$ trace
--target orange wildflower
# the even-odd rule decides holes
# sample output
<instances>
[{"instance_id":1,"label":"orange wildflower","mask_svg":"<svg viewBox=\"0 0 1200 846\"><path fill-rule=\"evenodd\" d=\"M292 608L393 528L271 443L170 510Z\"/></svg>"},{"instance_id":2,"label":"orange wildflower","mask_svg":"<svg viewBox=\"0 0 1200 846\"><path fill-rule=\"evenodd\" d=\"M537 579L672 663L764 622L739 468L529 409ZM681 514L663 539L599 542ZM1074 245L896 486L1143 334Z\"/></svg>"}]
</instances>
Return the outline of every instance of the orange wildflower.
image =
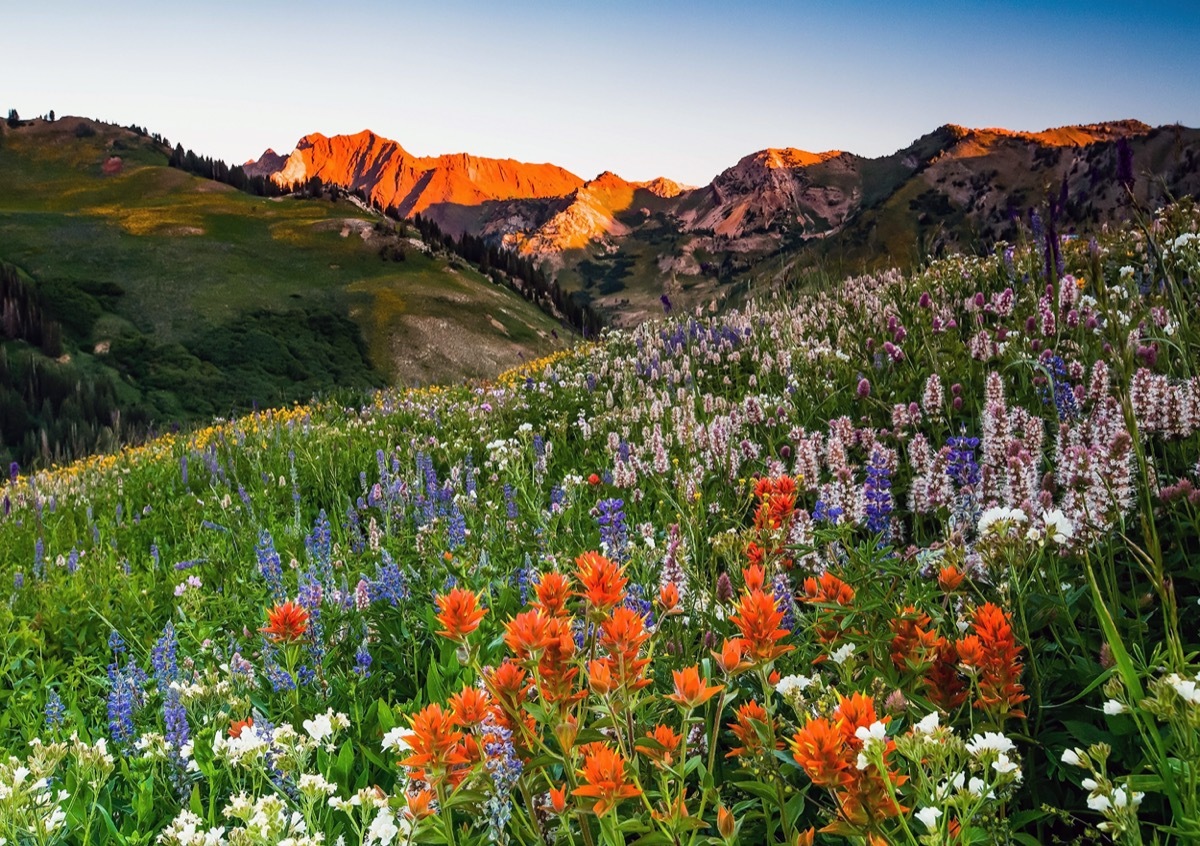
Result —
<instances>
[{"instance_id":1,"label":"orange wildflower","mask_svg":"<svg viewBox=\"0 0 1200 846\"><path fill-rule=\"evenodd\" d=\"M574 790L572 795L597 799L592 809L595 814L602 817L616 807L620 801L642 795L639 788L627 782L624 770L625 762L620 753L601 743L591 743L585 747L583 768L576 773L583 785Z\"/></svg>"},{"instance_id":2,"label":"orange wildflower","mask_svg":"<svg viewBox=\"0 0 1200 846\"><path fill-rule=\"evenodd\" d=\"M571 595L571 580L563 574L552 572L541 575L535 589L536 599L534 607L539 608L548 616L553 617L568 614L567 603Z\"/></svg>"},{"instance_id":3,"label":"orange wildflower","mask_svg":"<svg viewBox=\"0 0 1200 846\"><path fill-rule=\"evenodd\" d=\"M478 598L474 592L461 588L454 588L448 594L436 596L435 602L439 610L436 618L444 628L438 634L451 640L464 641L468 635L477 629L481 619L486 615L486 610L478 606Z\"/></svg>"},{"instance_id":4,"label":"orange wildflower","mask_svg":"<svg viewBox=\"0 0 1200 846\"><path fill-rule=\"evenodd\" d=\"M435 783L446 775L452 766L466 763L468 759L460 745L464 733L457 730L451 712L443 710L439 704L431 703L409 719L413 732L407 739L413 753L399 762L406 767L427 769Z\"/></svg>"},{"instance_id":5,"label":"orange wildflower","mask_svg":"<svg viewBox=\"0 0 1200 846\"><path fill-rule=\"evenodd\" d=\"M273 641L288 643L297 642L302 639L307 631L309 614L303 607L289 601L278 605L268 611L268 625L261 630L265 634Z\"/></svg>"},{"instance_id":6,"label":"orange wildflower","mask_svg":"<svg viewBox=\"0 0 1200 846\"><path fill-rule=\"evenodd\" d=\"M753 664L743 660L746 654L747 648L746 640L738 638L725 640L720 651L710 652L716 660L718 666L726 675L733 676L751 668Z\"/></svg>"},{"instance_id":7,"label":"orange wildflower","mask_svg":"<svg viewBox=\"0 0 1200 846\"><path fill-rule=\"evenodd\" d=\"M409 817L418 820L425 818L433 814L432 803L435 797L435 792L428 787L407 796L407 806L406 810Z\"/></svg>"},{"instance_id":8,"label":"orange wildflower","mask_svg":"<svg viewBox=\"0 0 1200 846\"><path fill-rule=\"evenodd\" d=\"M967 694L967 686L958 670L959 653L954 643L942 639L931 665L925 672L922 680L926 690L926 694L939 709L948 712L955 710L964 702Z\"/></svg>"},{"instance_id":9,"label":"orange wildflower","mask_svg":"<svg viewBox=\"0 0 1200 846\"><path fill-rule=\"evenodd\" d=\"M502 711L496 718L506 727L516 732L518 720L527 727L531 726L533 719L524 709L524 704L528 697L530 686L526 670L510 659L505 659L497 668L485 668L483 675L486 687Z\"/></svg>"},{"instance_id":10,"label":"orange wildflower","mask_svg":"<svg viewBox=\"0 0 1200 846\"><path fill-rule=\"evenodd\" d=\"M682 738L675 730L668 726L659 724L652 731L647 733L646 737L653 743L646 743L644 739L639 739L636 744L638 751L654 762L665 767L670 767L674 762L674 756L680 746Z\"/></svg>"},{"instance_id":11,"label":"orange wildflower","mask_svg":"<svg viewBox=\"0 0 1200 846\"><path fill-rule=\"evenodd\" d=\"M909 670L920 672L934 661L941 646L945 641L936 632L927 629L931 621L930 617L913 606L907 606L900 610L898 617L890 621L889 625L894 635L891 644L891 657L896 668L902 671Z\"/></svg>"},{"instance_id":12,"label":"orange wildflower","mask_svg":"<svg viewBox=\"0 0 1200 846\"><path fill-rule=\"evenodd\" d=\"M767 551L756 542L752 541L746 545L745 553L750 565L762 567L765 562Z\"/></svg>"},{"instance_id":13,"label":"orange wildflower","mask_svg":"<svg viewBox=\"0 0 1200 846\"><path fill-rule=\"evenodd\" d=\"M763 590L765 583L765 573L764 568L760 565L751 563L748 567L743 569L743 578L746 592L752 592L756 590Z\"/></svg>"},{"instance_id":14,"label":"orange wildflower","mask_svg":"<svg viewBox=\"0 0 1200 846\"><path fill-rule=\"evenodd\" d=\"M956 590L961 584L964 578L964 574L953 565L948 565L939 569L938 585L943 592L950 593Z\"/></svg>"},{"instance_id":15,"label":"orange wildflower","mask_svg":"<svg viewBox=\"0 0 1200 846\"><path fill-rule=\"evenodd\" d=\"M451 696L448 703L456 725L469 728L480 724L493 708L493 702L487 692L472 686L465 686L460 692Z\"/></svg>"},{"instance_id":16,"label":"orange wildflower","mask_svg":"<svg viewBox=\"0 0 1200 846\"><path fill-rule=\"evenodd\" d=\"M557 787L549 788L549 794L551 806L556 814L562 814L566 807L566 785Z\"/></svg>"},{"instance_id":17,"label":"orange wildflower","mask_svg":"<svg viewBox=\"0 0 1200 846\"><path fill-rule=\"evenodd\" d=\"M723 806L725 805L719 805L717 815L717 824L718 832L723 839L727 841L731 841L736 831L736 821L732 812Z\"/></svg>"},{"instance_id":18,"label":"orange wildflower","mask_svg":"<svg viewBox=\"0 0 1200 846\"><path fill-rule=\"evenodd\" d=\"M858 741L854 734L858 728L868 728L879 719L875 707L873 698L856 690L850 697L840 697L840 702L833 715L841 727L847 739ZM883 722L888 722L890 718L885 718Z\"/></svg>"},{"instance_id":19,"label":"orange wildflower","mask_svg":"<svg viewBox=\"0 0 1200 846\"><path fill-rule=\"evenodd\" d=\"M574 691L574 684L579 672L573 661L576 650L576 644L567 617L552 617L547 622L547 643L538 666L541 685L541 697L549 703L562 702L569 704L582 697L583 693Z\"/></svg>"},{"instance_id":20,"label":"orange wildflower","mask_svg":"<svg viewBox=\"0 0 1200 846\"><path fill-rule=\"evenodd\" d=\"M550 643L551 635L548 625L549 619L539 610L531 610L517 614L507 625L504 641L519 662L524 663L541 654Z\"/></svg>"},{"instance_id":21,"label":"orange wildflower","mask_svg":"<svg viewBox=\"0 0 1200 846\"><path fill-rule=\"evenodd\" d=\"M614 679L610 659L606 658L592 660L588 662L588 683L592 692L600 696L604 696L614 691L617 685Z\"/></svg>"},{"instance_id":22,"label":"orange wildflower","mask_svg":"<svg viewBox=\"0 0 1200 846\"><path fill-rule=\"evenodd\" d=\"M672 582L668 582L660 588L658 599L661 607L665 615L672 615L682 613L682 609L679 608L680 596L677 586Z\"/></svg>"},{"instance_id":23,"label":"orange wildflower","mask_svg":"<svg viewBox=\"0 0 1200 846\"><path fill-rule=\"evenodd\" d=\"M246 719L237 721L231 721L227 732L228 738L240 738L242 733L245 729L254 726L253 718Z\"/></svg>"},{"instance_id":24,"label":"orange wildflower","mask_svg":"<svg viewBox=\"0 0 1200 846\"><path fill-rule=\"evenodd\" d=\"M698 664L680 670L673 671L674 692L666 697L688 710L698 707L706 702L723 689L723 685L709 686L705 685L700 675Z\"/></svg>"},{"instance_id":25,"label":"orange wildflower","mask_svg":"<svg viewBox=\"0 0 1200 846\"><path fill-rule=\"evenodd\" d=\"M824 572L818 579L811 577L805 579L803 586L804 596L799 598L803 601L819 604L840 605L847 606L854 600L855 592L852 587L830 572Z\"/></svg>"},{"instance_id":26,"label":"orange wildflower","mask_svg":"<svg viewBox=\"0 0 1200 846\"><path fill-rule=\"evenodd\" d=\"M584 597L591 608L598 612L606 611L614 607L625 598L625 587L627 581L618 565L596 552L587 552L576 558L577 577L583 589L579 595Z\"/></svg>"},{"instance_id":27,"label":"orange wildflower","mask_svg":"<svg viewBox=\"0 0 1200 846\"><path fill-rule=\"evenodd\" d=\"M767 714L763 706L752 699L735 710L735 721L727 725L741 745L733 748L725 757L750 757L758 755L766 751L766 746L763 739L764 733L773 734L773 723L769 723ZM775 745L780 748L778 740Z\"/></svg>"},{"instance_id":28,"label":"orange wildflower","mask_svg":"<svg viewBox=\"0 0 1200 846\"><path fill-rule=\"evenodd\" d=\"M1024 714L1017 706L1029 698L1019 680L1022 670L1020 654L1022 650L1016 643L1009 618L1001 608L991 603L987 603L975 610L972 620L972 633L959 640L956 645L961 663L977 675L979 695L974 707L988 712L1001 722L1009 717L1023 718Z\"/></svg>"},{"instance_id":29,"label":"orange wildflower","mask_svg":"<svg viewBox=\"0 0 1200 846\"><path fill-rule=\"evenodd\" d=\"M814 846L816 830L811 827L798 834L795 842L795 846Z\"/></svg>"},{"instance_id":30,"label":"orange wildflower","mask_svg":"<svg viewBox=\"0 0 1200 846\"><path fill-rule=\"evenodd\" d=\"M785 613L778 609L774 598L760 589L743 594L737 609L738 613L729 617L739 630L742 639L746 642L747 655L756 663L773 660L781 655L791 651L793 647L776 643L789 634L789 630L779 628Z\"/></svg>"},{"instance_id":31,"label":"orange wildflower","mask_svg":"<svg viewBox=\"0 0 1200 846\"><path fill-rule=\"evenodd\" d=\"M828 788L844 788L853 782L852 764L847 758L845 734L839 726L825 718L815 718L808 721L793 737L791 745L794 758L816 785Z\"/></svg>"},{"instance_id":32,"label":"orange wildflower","mask_svg":"<svg viewBox=\"0 0 1200 846\"><path fill-rule=\"evenodd\" d=\"M599 644L609 655L611 669L617 684L628 689L637 689L650 685L650 680L642 677L650 659L638 658L642 645L650 638L645 629L643 617L634 610L622 607L616 609L601 625Z\"/></svg>"}]
</instances>

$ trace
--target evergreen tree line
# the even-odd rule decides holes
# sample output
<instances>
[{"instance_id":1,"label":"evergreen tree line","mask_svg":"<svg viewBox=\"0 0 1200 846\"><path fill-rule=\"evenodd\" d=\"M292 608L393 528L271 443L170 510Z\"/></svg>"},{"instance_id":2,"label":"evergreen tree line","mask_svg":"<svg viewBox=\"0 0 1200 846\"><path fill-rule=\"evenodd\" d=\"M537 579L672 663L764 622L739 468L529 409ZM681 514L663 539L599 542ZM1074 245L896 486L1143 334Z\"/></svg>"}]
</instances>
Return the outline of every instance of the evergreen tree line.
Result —
<instances>
[{"instance_id":1,"label":"evergreen tree line","mask_svg":"<svg viewBox=\"0 0 1200 846\"><path fill-rule=\"evenodd\" d=\"M22 341L40 349L47 356L56 357L62 354L62 330L60 324L45 317L35 292L23 281L15 268L6 264L0 264L0 339Z\"/></svg>"},{"instance_id":2,"label":"evergreen tree line","mask_svg":"<svg viewBox=\"0 0 1200 846\"><path fill-rule=\"evenodd\" d=\"M563 291L561 287L530 259L522 256L511 250L465 232L457 239L443 232L435 221L417 214L412 218L412 223L427 244L437 245L465 259L494 281L506 285L553 316L560 317L585 337L597 334L604 324L601 315L588 304ZM398 218L394 208L388 208L387 215Z\"/></svg>"},{"instance_id":3,"label":"evergreen tree line","mask_svg":"<svg viewBox=\"0 0 1200 846\"><path fill-rule=\"evenodd\" d=\"M124 433L115 383L108 374L88 374L70 360L56 361L63 351L63 335L60 323L49 318L44 312L36 290L22 279L15 267L0 262L0 459L28 466L34 463L64 462L93 452L110 450L118 446Z\"/></svg>"},{"instance_id":4,"label":"evergreen tree line","mask_svg":"<svg viewBox=\"0 0 1200 846\"><path fill-rule=\"evenodd\" d=\"M285 191L265 176L248 176L241 165L228 166L223 160L199 156L189 149L185 152L181 144L176 144L169 158L168 165L198 176L227 184L241 191L258 196L272 197L284 195Z\"/></svg>"}]
</instances>

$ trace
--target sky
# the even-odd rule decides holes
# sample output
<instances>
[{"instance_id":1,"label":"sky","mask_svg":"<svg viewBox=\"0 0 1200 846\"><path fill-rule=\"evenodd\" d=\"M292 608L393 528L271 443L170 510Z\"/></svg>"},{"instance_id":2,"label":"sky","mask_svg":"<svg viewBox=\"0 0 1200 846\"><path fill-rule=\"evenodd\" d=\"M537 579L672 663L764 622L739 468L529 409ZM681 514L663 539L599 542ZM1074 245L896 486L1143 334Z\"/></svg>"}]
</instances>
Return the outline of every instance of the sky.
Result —
<instances>
[{"instance_id":1,"label":"sky","mask_svg":"<svg viewBox=\"0 0 1200 846\"><path fill-rule=\"evenodd\" d=\"M325 2L261 0L169 4L124 0L120 3L3 0L4 39L0 55L0 108L28 117L54 111L146 127L202 154L239 164L269 147L286 154L304 134L354 133L369 128L419 156L458 152L562 165L586 180L607 169L633 181L663 176L700 186L744 156L767 147L844 150L872 157L889 154L945 123L1027 130L1123 118L1200 127L1200 1L1072 2L1005 0L811 3L804 0L649 0L582 3L565 0Z\"/></svg>"}]
</instances>

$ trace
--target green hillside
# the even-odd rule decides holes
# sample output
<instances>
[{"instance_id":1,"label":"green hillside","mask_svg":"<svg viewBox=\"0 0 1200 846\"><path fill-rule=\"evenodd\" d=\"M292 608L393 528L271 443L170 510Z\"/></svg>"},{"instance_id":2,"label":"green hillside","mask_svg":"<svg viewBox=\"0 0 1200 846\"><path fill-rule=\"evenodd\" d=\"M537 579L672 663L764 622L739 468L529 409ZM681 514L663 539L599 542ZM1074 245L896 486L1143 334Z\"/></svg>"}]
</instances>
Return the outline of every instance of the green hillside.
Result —
<instances>
[{"instance_id":1,"label":"green hillside","mask_svg":"<svg viewBox=\"0 0 1200 846\"><path fill-rule=\"evenodd\" d=\"M458 259L426 250L414 230L399 228L344 197L337 200L257 197L167 166L168 149L139 132L77 118L0 128L0 259L29 286L45 320L61 324L63 348L19 366L69 371L64 378L109 379L126 429L205 419L240 409L306 400L316 392L485 378L561 346L558 323L502 286L491 283ZM107 445L98 432L94 443L40 449L38 428L61 420L57 408L38 423L38 406L19 416L31 443L12 443L20 426L8 419L4 435L10 456L65 457ZM5 333L7 356L27 359L35 353L11 333Z\"/></svg>"},{"instance_id":2,"label":"green hillside","mask_svg":"<svg viewBox=\"0 0 1200 846\"><path fill-rule=\"evenodd\" d=\"M84 846L382 846L386 844L610 846L930 846L1200 843L1200 334L1194 281L1200 274L1200 207L1188 200L1087 241L1065 241L1058 273L1035 242L980 257L952 255L911 273L888 270L706 316L677 312L511 370L491 385L381 391L363 406L329 402L256 413L45 472L18 475L0 489L0 837L8 842Z\"/></svg>"}]
</instances>

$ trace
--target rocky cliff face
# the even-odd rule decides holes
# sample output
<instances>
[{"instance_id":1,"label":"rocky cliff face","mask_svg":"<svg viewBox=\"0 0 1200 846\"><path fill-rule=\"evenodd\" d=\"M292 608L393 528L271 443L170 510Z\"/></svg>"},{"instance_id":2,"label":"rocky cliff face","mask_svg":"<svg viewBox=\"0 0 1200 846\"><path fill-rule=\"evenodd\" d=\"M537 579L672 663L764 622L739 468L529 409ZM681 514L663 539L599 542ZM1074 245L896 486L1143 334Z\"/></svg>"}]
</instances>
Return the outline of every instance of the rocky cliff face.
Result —
<instances>
[{"instance_id":1,"label":"rocky cliff face","mask_svg":"<svg viewBox=\"0 0 1200 846\"><path fill-rule=\"evenodd\" d=\"M470 232L545 261L588 294L592 287L616 309L636 308L641 284L647 309L656 308L659 297L709 296L734 278L776 278L820 255L851 263L905 262L946 247L985 248L996 240L1016 237L1014 219L1053 198L1059 207L1059 231L1084 230L1124 213L1129 194L1117 178L1121 166L1133 171L1136 200L1153 206L1169 192L1174 196L1200 193L1200 131L1179 127L1154 128L1128 120L1027 132L944 125L889 156L871 159L840 151L813 153L790 148L765 149L745 157L704 186L692 189L663 178L636 184L607 171L587 183L562 168L469 156L414 157L396 143L367 132L351 136L307 135L285 160L269 151L246 172L271 174L283 184L317 177L352 190L362 188L375 203L429 216L451 233Z\"/></svg>"},{"instance_id":2,"label":"rocky cliff face","mask_svg":"<svg viewBox=\"0 0 1200 846\"><path fill-rule=\"evenodd\" d=\"M562 197L584 184L580 177L552 164L528 164L508 159L489 159L461 153L431 157L413 156L395 142L365 130L357 134L328 137L317 133L303 137L280 168L262 159L252 165L253 171L268 170L275 181L283 185L302 183L314 177L352 191L362 189L372 201L382 207L394 207L404 216L427 212L440 205L475 206L494 200Z\"/></svg>"}]
</instances>

